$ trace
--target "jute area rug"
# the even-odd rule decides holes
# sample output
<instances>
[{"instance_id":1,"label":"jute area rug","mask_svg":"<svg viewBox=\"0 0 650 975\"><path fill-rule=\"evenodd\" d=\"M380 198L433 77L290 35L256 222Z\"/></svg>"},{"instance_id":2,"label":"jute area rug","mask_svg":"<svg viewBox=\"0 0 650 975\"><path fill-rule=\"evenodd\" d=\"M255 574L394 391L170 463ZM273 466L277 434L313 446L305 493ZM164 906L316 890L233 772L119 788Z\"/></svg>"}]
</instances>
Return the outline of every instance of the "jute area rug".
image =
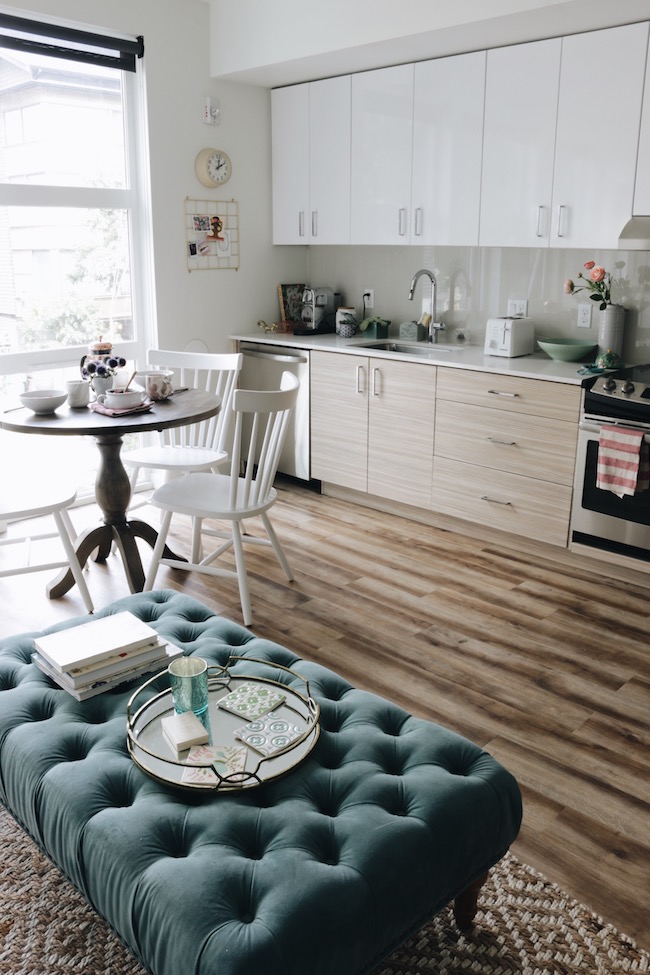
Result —
<instances>
[{"instance_id":1,"label":"jute area rug","mask_svg":"<svg viewBox=\"0 0 650 975\"><path fill-rule=\"evenodd\" d=\"M588 909L567 896L558 887L510 854L493 870L481 896L482 908L470 933L459 934L447 909L390 957L373 975L450 975L454 973L479 973L483 975L554 975L634 973L650 973L650 956ZM0 805L0 974L14 975L145 975L144 970L78 893Z\"/></svg>"}]
</instances>

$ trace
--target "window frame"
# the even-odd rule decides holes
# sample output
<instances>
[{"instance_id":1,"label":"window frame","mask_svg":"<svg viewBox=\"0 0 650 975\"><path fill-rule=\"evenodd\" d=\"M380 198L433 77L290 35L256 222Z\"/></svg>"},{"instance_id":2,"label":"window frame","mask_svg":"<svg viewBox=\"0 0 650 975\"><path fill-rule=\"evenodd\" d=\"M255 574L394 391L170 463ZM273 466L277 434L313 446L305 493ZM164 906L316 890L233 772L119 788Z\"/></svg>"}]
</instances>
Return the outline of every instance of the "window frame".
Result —
<instances>
[{"instance_id":1,"label":"window frame","mask_svg":"<svg viewBox=\"0 0 650 975\"><path fill-rule=\"evenodd\" d=\"M133 68L111 64L121 75L126 155L126 188L60 186L41 184L0 183L0 207L118 209L126 212L129 232L131 268L131 296L134 339L115 342L115 352L130 361L144 361L147 349L155 344L155 301L148 145L146 135L145 84L142 37L128 42L139 54L131 55ZM87 351L87 345L72 345L64 348L1 353L0 358L0 374L13 375L76 365ZM50 24L8 17L0 13L0 26L12 20L38 28L50 28L50 34L80 35L87 44L94 40L105 45L108 39L117 49L124 40ZM0 48L19 46L6 43L6 35L0 37ZM66 59L65 55L48 50L48 54ZM22 48L44 54L32 47ZM83 59L72 56L71 60L78 61Z\"/></svg>"}]
</instances>

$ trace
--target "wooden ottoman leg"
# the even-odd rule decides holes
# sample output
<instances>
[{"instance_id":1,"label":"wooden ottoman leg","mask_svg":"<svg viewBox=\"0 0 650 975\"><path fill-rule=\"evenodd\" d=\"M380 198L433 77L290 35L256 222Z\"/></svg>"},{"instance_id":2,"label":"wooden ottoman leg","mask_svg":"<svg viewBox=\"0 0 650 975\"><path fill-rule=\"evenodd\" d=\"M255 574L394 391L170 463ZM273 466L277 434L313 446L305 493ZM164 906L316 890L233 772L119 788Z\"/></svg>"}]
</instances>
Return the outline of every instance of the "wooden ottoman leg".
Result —
<instances>
[{"instance_id":1,"label":"wooden ottoman leg","mask_svg":"<svg viewBox=\"0 0 650 975\"><path fill-rule=\"evenodd\" d=\"M453 908L454 916L458 927L462 930L469 928L471 926L476 913L479 893L488 876L488 872L486 872L456 897L454 901Z\"/></svg>"}]
</instances>

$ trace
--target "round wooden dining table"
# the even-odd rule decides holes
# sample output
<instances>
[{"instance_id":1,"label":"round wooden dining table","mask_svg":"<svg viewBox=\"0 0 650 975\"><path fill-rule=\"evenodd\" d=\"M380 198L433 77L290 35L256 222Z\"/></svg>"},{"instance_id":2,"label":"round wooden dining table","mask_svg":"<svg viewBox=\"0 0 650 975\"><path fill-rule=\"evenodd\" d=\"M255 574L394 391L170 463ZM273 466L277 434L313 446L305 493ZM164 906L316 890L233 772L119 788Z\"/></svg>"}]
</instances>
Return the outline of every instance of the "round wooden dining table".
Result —
<instances>
[{"instance_id":1,"label":"round wooden dining table","mask_svg":"<svg viewBox=\"0 0 650 975\"><path fill-rule=\"evenodd\" d=\"M219 414L222 400L217 396L200 390L190 389L175 392L168 400L153 403L149 412L142 412L116 417L105 415L88 408L74 409L65 404L52 413L39 416L26 409L8 410L0 416L0 427L5 430L28 434L63 436L88 436L94 439L99 450L100 460L95 483L95 497L103 516L103 524L89 527L76 540L75 549L82 568L91 556L98 562L106 561L114 542L122 558L130 592L143 591L145 575L136 539L141 538L153 548L159 533L149 524L140 520L126 518L131 496L130 480L121 458L121 448L125 434L162 430L201 422ZM49 598L60 598L74 585L74 578L70 569L65 569L46 587ZM179 558L166 547L164 557Z\"/></svg>"}]
</instances>

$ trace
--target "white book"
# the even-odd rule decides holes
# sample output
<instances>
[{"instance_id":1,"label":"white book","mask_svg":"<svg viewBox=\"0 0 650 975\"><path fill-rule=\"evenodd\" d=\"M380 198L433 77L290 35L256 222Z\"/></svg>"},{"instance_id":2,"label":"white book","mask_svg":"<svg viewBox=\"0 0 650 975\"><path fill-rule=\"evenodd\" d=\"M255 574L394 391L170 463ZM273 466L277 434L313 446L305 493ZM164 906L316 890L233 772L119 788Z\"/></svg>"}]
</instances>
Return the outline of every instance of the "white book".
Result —
<instances>
[{"instance_id":1,"label":"white book","mask_svg":"<svg viewBox=\"0 0 650 975\"><path fill-rule=\"evenodd\" d=\"M94 665L66 671L63 675L71 686L80 687L100 679L119 674L128 669L132 669L148 662L159 659L167 644L165 640L160 638L153 644L127 652L123 652L113 657L107 658Z\"/></svg>"},{"instance_id":2,"label":"white book","mask_svg":"<svg viewBox=\"0 0 650 975\"><path fill-rule=\"evenodd\" d=\"M134 680L138 677L158 670L162 671L166 669L170 662L183 654L182 648L168 643L159 653L159 658L125 670L115 675L101 679L97 679L90 683L76 688L70 683L66 674L60 673L50 666L48 662L35 653L31 656L33 663L45 674L77 700L82 701L116 687L125 682Z\"/></svg>"},{"instance_id":3,"label":"white book","mask_svg":"<svg viewBox=\"0 0 650 975\"><path fill-rule=\"evenodd\" d=\"M158 633L146 623L126 611L87 622L81 625L34 638L34 646L39 653L56 670L61 673L73 669L91 665L122 652L126 653L148 645L154 645L158 640Z\"/></svg>"}]
</instances>

